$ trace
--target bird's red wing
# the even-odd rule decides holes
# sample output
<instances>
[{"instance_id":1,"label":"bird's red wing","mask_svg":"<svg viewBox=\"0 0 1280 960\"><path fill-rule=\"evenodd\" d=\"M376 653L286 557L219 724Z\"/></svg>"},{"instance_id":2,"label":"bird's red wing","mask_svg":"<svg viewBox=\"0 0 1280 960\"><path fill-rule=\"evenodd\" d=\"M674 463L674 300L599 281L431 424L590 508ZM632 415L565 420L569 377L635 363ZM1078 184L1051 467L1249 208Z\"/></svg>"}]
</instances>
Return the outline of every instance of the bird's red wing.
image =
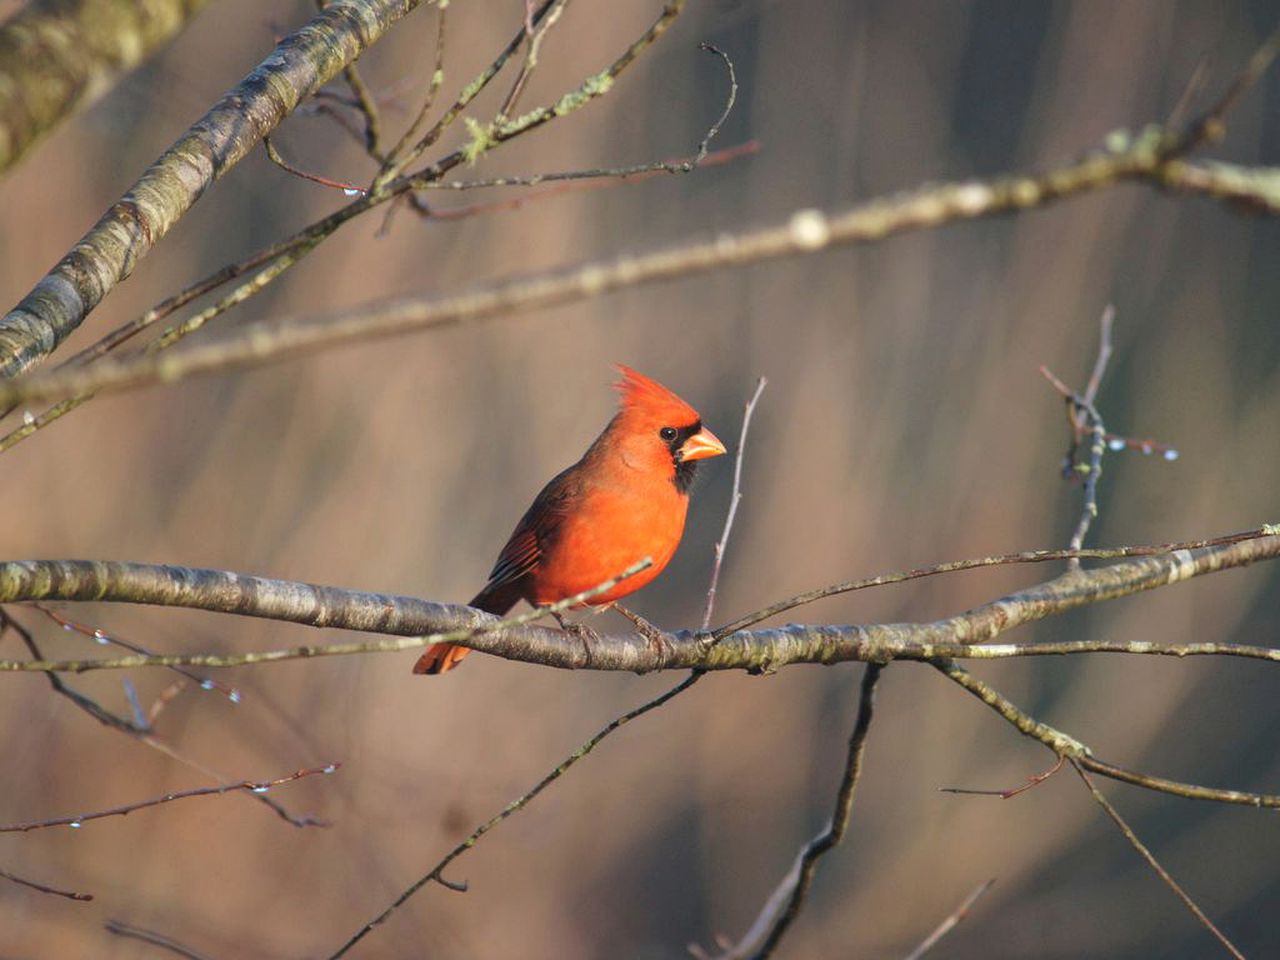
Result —
<instances>
[{"instance_id":1,"label":"bird's red wing","mask_svg":"<svg viewBox=\"0 0 1280 960\"><path fill-rule=\"evenodd\" d=\"M535 572L554 539L565 516L571 509L580 486L576 481L574 467L570 467L551 480L539 494L519 522L495 563L483 593L492 593Z\"/></svg>"}]
</instances>

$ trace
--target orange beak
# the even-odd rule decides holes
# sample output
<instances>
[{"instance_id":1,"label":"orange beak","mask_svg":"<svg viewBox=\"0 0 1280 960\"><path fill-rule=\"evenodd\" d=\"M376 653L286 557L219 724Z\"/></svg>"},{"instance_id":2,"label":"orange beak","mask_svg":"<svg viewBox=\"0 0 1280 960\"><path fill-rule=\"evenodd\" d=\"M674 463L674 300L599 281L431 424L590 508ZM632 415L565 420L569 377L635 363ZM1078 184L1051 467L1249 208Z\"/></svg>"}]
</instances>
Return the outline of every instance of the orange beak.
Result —
<instances>
[{"instance_id":1,"label":"orange beak","mask_svg":"<svg viewBox=\"0 0 1280 960\"><path fill-rule=\"evenodd\" d=\"M727 452L725 446L710 430L704 428L689 437L679 449L680 459L687 462L721 455Z\"/></svg>"}]
</instances>

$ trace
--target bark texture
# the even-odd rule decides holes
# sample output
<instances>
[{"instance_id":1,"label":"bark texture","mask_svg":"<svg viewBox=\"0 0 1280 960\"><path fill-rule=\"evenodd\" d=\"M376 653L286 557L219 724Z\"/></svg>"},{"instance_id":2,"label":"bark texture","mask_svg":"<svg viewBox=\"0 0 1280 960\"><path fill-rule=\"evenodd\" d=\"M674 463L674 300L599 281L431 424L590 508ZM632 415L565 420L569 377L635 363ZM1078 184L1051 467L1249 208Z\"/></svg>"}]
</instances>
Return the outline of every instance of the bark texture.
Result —
<instances>
[{"instance_id":1,"label":"bark texture","mask_svg":"<svg viewBox=\"0 0 1280 960\"><path fill-rule=\"evenodd\" d=\"M11 312L0 319L0 377L11 377L48 356L176 223L212 183L235 164L300 103L350 63L421 0L335 0L306 25L280 42L265 60L229 92L163 154Z\"/></svg>"}]
</instances>

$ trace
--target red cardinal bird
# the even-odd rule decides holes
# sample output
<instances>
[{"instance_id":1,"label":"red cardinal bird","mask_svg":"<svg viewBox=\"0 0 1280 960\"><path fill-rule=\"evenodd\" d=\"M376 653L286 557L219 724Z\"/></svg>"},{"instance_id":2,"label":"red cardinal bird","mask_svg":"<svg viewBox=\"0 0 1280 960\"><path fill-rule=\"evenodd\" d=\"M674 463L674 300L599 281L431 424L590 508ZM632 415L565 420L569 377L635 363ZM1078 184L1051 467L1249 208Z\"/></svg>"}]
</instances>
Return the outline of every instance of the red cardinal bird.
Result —
<instances>
[{"instance_id":1,"label":"red cardinal bird","mask_svg":"<svg viewBox=\"0 0 1280 960\"><path fill-rule=\"evenodd\" d=\"M653 565L588 601L593 605L607 605L643 587L661 573L677 549L682 535L697 460L726 453L725 446L703 425L697 412L679 397L655 381L619 364L621 402L619 411L581 459L549 481L520 520L494 566L487 584L469 605L502 617L521 599L539 607L596 587L647 556ZM415 665L414 673L438 674L454 668L469 651L466 647L444 643L430 646Z\"/></svg>"}]
</instances>

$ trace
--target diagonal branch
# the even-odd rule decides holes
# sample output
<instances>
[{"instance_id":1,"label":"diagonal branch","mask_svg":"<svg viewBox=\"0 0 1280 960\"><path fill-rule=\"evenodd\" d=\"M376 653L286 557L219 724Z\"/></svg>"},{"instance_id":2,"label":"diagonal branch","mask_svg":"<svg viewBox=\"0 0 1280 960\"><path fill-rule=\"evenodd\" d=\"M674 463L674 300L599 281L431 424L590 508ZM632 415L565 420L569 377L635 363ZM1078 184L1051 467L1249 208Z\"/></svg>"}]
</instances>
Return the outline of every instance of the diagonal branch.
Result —
<instances>
[{"instance_id":1,"label":"diagonal branch","mask_svg":"<svg viewBox=\"0 0 1280 960\"><path fill-rule=\"evenodd\" d=\"M219 177L241 160L255 144L301 102L335 76L421 0L334 0L304 27L282 40L262 63L231 90L158 159L129 190L0 323L0 377L12 377L51 354L117 284L131 273L137 264Z\"/></svg>"},{"instance_id":2,"label":"diagonal branch","mask_svg":"<svg viewBox=\"0 0 1280 960\"><path fill-rule=\"evenodd\" d=\"M403 168L442 133L502 69L525 36L523 28L485 71L469 84L421 142L397 160L401 147L394 148L368 191L357 191L359 198L282 240L189 286L76 355L59 369L80 367L100 357L202 294L255 270L259 271L216 303L172 326L145 347L142 355L152 355L171 346L275 281L347 222L381 204L391 203L387 216L394 210L394 203L406 197L424 212L428 212L412 191L431 186L451 170L469 158L466 150L456 149L414 173L403 175ZM633 173L637 179L660 172L681 174L711 163L712 156L704 156L705 148L727 114L723 113L704 136L696 156L673 164L647 164L611 171L581 171L588 176L623 177ZM25 414L22 423L0 439L1 452L92 399L92 392L76 393L37 416ZM669 5L655 26L600 75L615 80L647 45L655 41L679 10ZM589 100L571 92L562 96L557 117L565 116ZM549 0L530 15L529 22L538 23L554 2ZM455 219L468 213L457 210L438 219ZM722 150L715 159L720 162L737 154ZM430 89L435 90L440 79L438 69ZM597 83L592 98L604 92ZM443 30L444 10L440 11L440 26ZM443 43L442 32L436 42Z\"/></svg>"},{"instance_id":3,"label":"diagonal branch","mask_svg":"<svg viewBox=\"0 0 1280 960\"><path fill-rule=\"evenodd\" d=\"M802 848L789 871L765 903L749 929L740 941L716 956L713 960L765 960L773 954L787 930L800 912L816 872L818 859L841 843L849 823L869 727L873 717L875 690L883 668L880 664L868 663L862 678L857 717L848 742L844 770L836 797L832 817L827 827Z\"/></svg>"},{"instance_id":4,"label":"diagonal branch","mask_svg":"<svg viewBox=\"0 0 1280 960\"><path fill-rule=\"evenodd\" d=\"M1072 758L1072 764L1094 799L1161 880L1168 886L1194 916L1223 946L1235 960L1245 960L1244 956L1203 911L1190 895L1182 888L1159 862L1097 786L1078 760Z\"/></svg>"},{"instance_id":5,"label":"diagonal branch","mask_svg":"<svg viewBox=\"0 0 1280 960\"><path fill-rule=\"evenodd\" d=\"M573 766L588 755L606 738L628 723L665 704L697 683L703 674L694 672L678 684L651 700L611 721L548 773L532 788L510 803L499 812L477 828L447 854L428 872L403 891L397 899L377 916L365 924L326 960L338 960L432 880L458 892L466 891L466 885L447 880L443 875L443 871L474 846L486 834L503 821L523 809L548 787L558 780Z\"/></svg>"},{"instance_id":6,"label":"diagonal branch","mask_svg":"<svg viewBox=\"0 0 1280 960\"><path fill-rule=\"evenodd\" d=\"M40 892L57 896L76 901L92 901L94 898L92 894L61 889L37 882L0 869L0 878L8 880L12 882Z\"/></svg>"},{"instance_id":7,"label":"diagonal branch","mask_svg":"<svg viewBox=\"0 0 1280 960\"><path fill-rule=\"evenodd\" d=\"M970 911L974 905L990 888L996 882L994 878L985 881L973 890L958 907L949 914L904 960L919 960L956 926L968 917Z\"/></svg>"},{"instance_id":8,"label":"diagonal branch","mask_svg":"<svg viewBox=\"0 0 1280 960\"><path fill-rule=\"evenodd\" d=\"M749 430L755 407L767 383L767 379L761 375L751 398L745 404L737 451L735 458L729 505L721 535L714 548L712 570L708 585L701 626L702 631L708 631L713 614L720 574L729 538L732 531L738 507L742 497L741 488L742 469Z\"/></svg>"},{"instance_id":9,"label":"diagonal branch","mask_svg":"<svg viewBox=\"0 0 1280 960\"><path fill-rule=\"evenodd\" d=\"M1188 799L1198 799L1261 808L1280 809L1280 796L1211 788L1175 781L1125 769L1095 758L1091 749L1073 737L1037 720L1024 712L990 685L980 680L950 660L937 659L928 662L937 670L987 705L1023 735L1038 740L1060 757L1065 757L1085 769L1119 781Z\"/></svg>"}]
</instances>

